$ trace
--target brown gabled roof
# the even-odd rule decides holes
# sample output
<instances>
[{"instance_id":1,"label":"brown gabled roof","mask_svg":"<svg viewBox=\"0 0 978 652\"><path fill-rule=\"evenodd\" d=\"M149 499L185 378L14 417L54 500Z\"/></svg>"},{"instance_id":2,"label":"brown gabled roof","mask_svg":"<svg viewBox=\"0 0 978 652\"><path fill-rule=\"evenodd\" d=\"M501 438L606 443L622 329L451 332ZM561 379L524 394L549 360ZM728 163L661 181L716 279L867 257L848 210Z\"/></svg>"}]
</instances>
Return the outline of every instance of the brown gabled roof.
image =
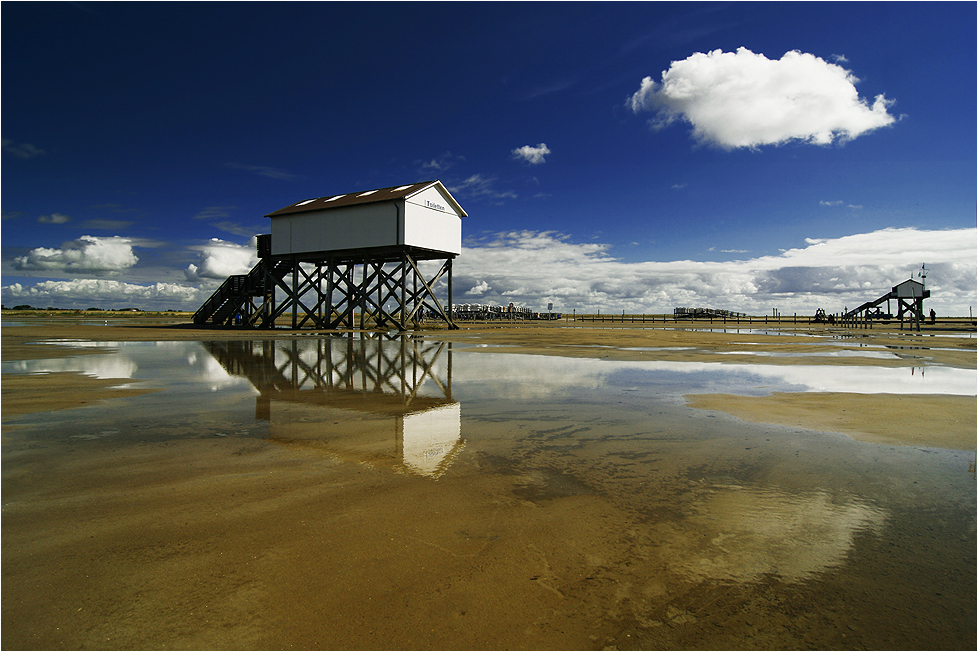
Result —
<instances>
[{"instance_id":1,"label":"brown gabled roof","mask_svg":"<svg viewBox=\"0 0 978 652\"><path fill-rule=\"evenodd\" d=\"M373 190L355 192L303 200L275 211L266 215L266 217L276 217L284 215L346 206L379 202L408 197L437 184L442 185L438 179L422 182ZM456 204L464 216L464 209Z\"/></svg>"}]
</instances>

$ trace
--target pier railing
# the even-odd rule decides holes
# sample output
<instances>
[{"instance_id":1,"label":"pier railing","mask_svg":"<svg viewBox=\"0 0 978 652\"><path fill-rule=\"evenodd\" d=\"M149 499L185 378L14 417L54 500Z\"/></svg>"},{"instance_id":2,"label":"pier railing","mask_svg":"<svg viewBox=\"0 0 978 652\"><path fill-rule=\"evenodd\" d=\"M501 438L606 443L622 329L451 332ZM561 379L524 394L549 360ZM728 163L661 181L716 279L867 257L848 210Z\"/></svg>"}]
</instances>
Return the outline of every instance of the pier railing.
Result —
<instances>
[{"instance_id":1,"label":"pier railing","mask_svg":"<svg viewBox=\"0 0 978 652\"><path fill-rule=\"evenodd\" d=\"M639 324L712 325L748 326L765 325L781 326L804 325L818 325L851 328L898 327L902 322L896 318L868 319L857 323L843 322L839 315L831 315L829 319L816 317L809 315L743 315L734 317L730 316L696 316L668 314L582 313L564 313L561 317L561 321L568 322ZM932 321L928 318L924 323L931 326L964 327L970 326L974 329L977 321L973 318L943 317Z\"/></svg>"},{"instance_id":2,"label":"pier railing","mask_svg":"<svg viewBox=\"0 0 978 652\"><path fill-rule=\"evenodd\" d=\"M603 314L599 313L589 314L565 314L562 319L573 322L622 323L724 324L730 324L734 325L745 324L751 325L758 324L800 324L804 325L821 323L826 324L830 323L823 320L817 320L813 317L804 315L753 316L744 314L736 316L702 316L666 314Z\"/></svg>"}]
</instances>

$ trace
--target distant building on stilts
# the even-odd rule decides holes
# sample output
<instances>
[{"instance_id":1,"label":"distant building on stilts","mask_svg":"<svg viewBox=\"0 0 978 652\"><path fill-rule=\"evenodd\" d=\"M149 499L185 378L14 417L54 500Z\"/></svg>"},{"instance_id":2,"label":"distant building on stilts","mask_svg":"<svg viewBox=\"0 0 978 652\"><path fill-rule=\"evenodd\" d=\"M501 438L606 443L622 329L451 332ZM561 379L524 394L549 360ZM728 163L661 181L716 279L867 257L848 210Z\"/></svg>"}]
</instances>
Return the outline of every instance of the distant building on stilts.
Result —
<instances>
[{"instance_id":1,"label":"distant building on stilts","mask_svg":"<svg viewBox=\"0 0 978 652\"><path fill-rule=\"evenodd\" d=\"M872 301L867 302L854 309L843 314L841 320L843 325L854 326L868 326L873 320L888 319L893 318L890 305L891 300L896 300L898 312L896 317L900 322L902 330L905 319L909 324L910 329L920 330L920 324L924 321L923 300L930 297L930 291L925 289L924 283L909 279L891 288L890 292ZM887 306L886 313L880 307L884 302Z\"/></svg>"}]
</instances>

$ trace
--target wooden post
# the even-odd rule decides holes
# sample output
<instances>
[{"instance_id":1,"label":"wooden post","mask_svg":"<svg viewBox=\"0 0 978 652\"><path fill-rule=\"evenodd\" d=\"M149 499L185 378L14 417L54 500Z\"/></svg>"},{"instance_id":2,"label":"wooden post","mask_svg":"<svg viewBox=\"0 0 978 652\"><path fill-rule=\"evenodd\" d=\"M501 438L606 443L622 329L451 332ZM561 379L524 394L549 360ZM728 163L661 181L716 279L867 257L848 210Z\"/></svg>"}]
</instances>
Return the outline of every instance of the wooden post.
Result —
<instances>
[{"instance_id":1,"label":"wooden post","mask_svg":"<svg viewBox=\"0 0 978 652\"><path fill-rule=\"evenodd\" d=\"M400 276L396 281L399 292L399 306L398 323L401 331L406 330L405 310L406 296L406 278L405 273L407 265L403 253L400 258Z\"/></svg>"},{"instance_id":2,"label":"wooden post","mask_svg":"<svg viewBox=\"0 0 978 652\"><path fill-rule=\"evenodd\" d=\"M299 267L297 259L293 256L292 283L292 288L293 292L297 292L298 282L298 269ZM297 329L298 307L298 296L292 296L292 328Z\"/></svg>"},{"instance_id":3,"label":"wooden post","mask_svg":"<svg viewBox=\"0 0 978 652\"><path fill-rule=\"evenodd\" d=\"M448 277L447 281L448 287L448 299L447 312L450 323L454 323L453 314L453 279L452 268L453 258L450 257L447 261L447 271Z\"/></svg>"}]
</instances>

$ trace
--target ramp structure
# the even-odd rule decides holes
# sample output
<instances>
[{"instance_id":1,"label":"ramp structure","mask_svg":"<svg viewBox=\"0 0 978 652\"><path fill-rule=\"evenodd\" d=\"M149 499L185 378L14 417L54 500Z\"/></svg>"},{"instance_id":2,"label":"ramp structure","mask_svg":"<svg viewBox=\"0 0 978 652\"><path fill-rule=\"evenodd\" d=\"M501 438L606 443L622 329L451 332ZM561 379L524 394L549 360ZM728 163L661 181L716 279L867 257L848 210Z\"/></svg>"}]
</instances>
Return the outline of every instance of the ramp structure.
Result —
<instances>
[{"instance_id":1,"label":"ramp structure","mask_svg":"<svg viewBox=\"0 0 978 652\"><path fill-rule=\"evenodd\" d=\"M266 215L271 219L271 233L258 237L259 262L249 274L230 276L193 316L194 323L272 329L280 318L291 314L291 328L354 329L369 326L405 330L431 319L441 320L451 328L457 328L452 316L452 260L461 253L461 218L467 215L439 180L303 200ZM447 304L439 299L434 288L444 278L447 282Z\"/></svg>"},{"instance_id":2,"label":"ramp structure","mask_svg":"<svg viewBox=\"0 0 978 652\"><path fill-rule=\"evenodd\" d=\"M920 331L920 325L924 318L923 313L923 300L930 297L930 291L925 289L923 283L910 279L893 287L890 292L872 301L869 301L842 315L841 320L843 325L858 327L869 327L873 320L888 319L894 318L890 309L890 301L897 301L898 314L896 318L900 320L901 330L906 319L909 324L909 328ZM885 314L881 307L886 302L887 308Z\"/></svg>"}]
</instances>

